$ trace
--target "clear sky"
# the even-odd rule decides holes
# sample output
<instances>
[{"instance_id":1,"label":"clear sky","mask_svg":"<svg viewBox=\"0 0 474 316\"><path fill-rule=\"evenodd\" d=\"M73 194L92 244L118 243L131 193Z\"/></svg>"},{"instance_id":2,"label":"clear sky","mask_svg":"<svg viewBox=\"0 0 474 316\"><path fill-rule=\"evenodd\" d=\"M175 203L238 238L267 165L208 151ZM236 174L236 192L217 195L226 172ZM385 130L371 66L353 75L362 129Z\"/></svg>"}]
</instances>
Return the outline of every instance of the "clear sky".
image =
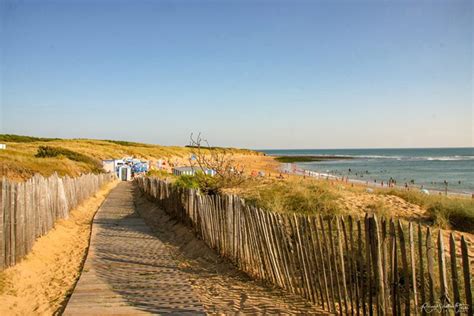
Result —
<instances>
[{"instance_id":1,"label":"clear sky","mask_svg":"<svg viewBox=\"0 0 474 316\"><path fill-rule=\"evenodd\" d=\"M473 1L226 1L76 1L22 1L0 0L1 93L0 132L39 136L133 140L151 143L185 145L191 132L201 131L213 144L254 148L332 148L473 146Z\"/></svg>"}]
</instances>

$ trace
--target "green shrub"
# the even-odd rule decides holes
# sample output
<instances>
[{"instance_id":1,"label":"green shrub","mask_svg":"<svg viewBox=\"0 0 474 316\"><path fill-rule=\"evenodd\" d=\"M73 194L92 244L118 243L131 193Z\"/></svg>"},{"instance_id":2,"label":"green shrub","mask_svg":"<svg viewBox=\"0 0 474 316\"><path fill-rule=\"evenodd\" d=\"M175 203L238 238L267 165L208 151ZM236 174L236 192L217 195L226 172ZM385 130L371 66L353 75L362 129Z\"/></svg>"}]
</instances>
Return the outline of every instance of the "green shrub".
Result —
<instances>
[{"instance_id":1,"label":"green shrub","mask_svg":"<svg viewBox=\"0 0 474 316\"><path fill-rule=\"evenodd\" d=\"M191 175L182 175L178 177L174 183L174 185L182 188L195 189L199 189L199 184L196 177Z\"/></svg>"},{"instance_id":2,"label":"green shrub","mask_svg":"<svg viewBox=\"0 0 474 316\"><path fill-rule=\"evenodd\" d=\"M39 146L38 150L35 157L40 158L49 158L54 157L63 156L73 161L79 162L83 162L91 167L91 171L96 172L103 172L102 167L99 161L88 156L71 150L59 147L43 146Z\"/></svg>"},{"instance_id":3,"label":"green shrub","mask_svg":"<svg viewBox=\"0 0 474 316\"><path fill-rule=\"evenodd\" d=\"M173 177L174 175L163 170L149 170L146 174L147 176L161 178L159 179L164 179L169 177Z\"/></svg>"},{"instance_id":4,"label":"green shrub","mask_svg":"<svg viewBox=\"0 0 474 316\"><path fill-rule=\"evenodd\" d=\"M221 193L222 186L218 178L207 175L201 172L198 172L194 175L181 175L175 180L174 185L184 188L199 189L202 193L210 195L215 195Z\"/></svg>"}]
</instances>

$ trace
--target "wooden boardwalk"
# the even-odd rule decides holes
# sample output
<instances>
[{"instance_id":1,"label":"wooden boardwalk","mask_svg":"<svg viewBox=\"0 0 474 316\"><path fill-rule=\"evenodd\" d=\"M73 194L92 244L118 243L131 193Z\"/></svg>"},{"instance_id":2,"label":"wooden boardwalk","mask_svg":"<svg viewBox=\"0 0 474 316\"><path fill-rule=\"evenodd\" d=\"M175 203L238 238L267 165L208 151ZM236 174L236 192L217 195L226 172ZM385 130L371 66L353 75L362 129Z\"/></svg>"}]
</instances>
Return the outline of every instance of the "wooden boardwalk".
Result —
<instances>
[{"instance_id":1,"label":"wooden boardwalk","mask_svg":"<svg viewBox=\"0 0 474 316\"><path fill-rule=\"evenodd\" d=\"M96 215L93 224L91 243L83 272L66 307L64 315L131 315L154 314L198 315L205 314L203 307L193 290L185 275L178 267L178 263L174 260L166 246L155 236L135 211L133 195L133 184L124 182L112 191Z\"/></svg>"}]
</instances>

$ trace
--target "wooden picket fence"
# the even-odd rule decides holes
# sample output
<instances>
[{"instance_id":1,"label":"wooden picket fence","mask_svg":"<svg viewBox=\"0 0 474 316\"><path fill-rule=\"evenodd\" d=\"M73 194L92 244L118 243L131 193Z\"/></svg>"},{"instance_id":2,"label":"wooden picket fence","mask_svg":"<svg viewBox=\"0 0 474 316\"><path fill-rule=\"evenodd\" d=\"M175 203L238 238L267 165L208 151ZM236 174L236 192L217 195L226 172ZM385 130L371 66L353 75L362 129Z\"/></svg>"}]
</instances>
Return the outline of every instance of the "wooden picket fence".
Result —
<instances>
[{"instance_id":1,"label":"wooden picket fence","mask_svg":"<svg viewBox=\"0 0 474 316\"><path fill-rule=\"evenodd\" d=\"M222 256L227 258L252 277L265 281L302 296L333 313L357 315L388 315L440 313L445 314L459 313L473 315L473 311L470 258L471 246L464 236L412 223L405 223L368 216L361 219L285 214L262 210L248 205L239 197L230 195L216 196L201 195L194 190L178 188L159 179L142 177L135 180L139 187L145 194L173 217L192 227L195 233Z\"/></svg>"},{"instance_id":2,"label":"wooden picket fence","mask_svg":"<svg viewBox=\"0 0 474 316\"><path fill-rule=\"evenodd\" d=\"M36 175L25 182L14 182L4 178L0 181L0 270L4 269L17 263L28 254L37 238L45 234L53 227L56 220L68 218L69 212L85 199L91 196L100 189L103 184L115 178L114 174L88 174L75 178L65 177L61 178L56 175L46 178Z\"/></svg>"}]
</instances>

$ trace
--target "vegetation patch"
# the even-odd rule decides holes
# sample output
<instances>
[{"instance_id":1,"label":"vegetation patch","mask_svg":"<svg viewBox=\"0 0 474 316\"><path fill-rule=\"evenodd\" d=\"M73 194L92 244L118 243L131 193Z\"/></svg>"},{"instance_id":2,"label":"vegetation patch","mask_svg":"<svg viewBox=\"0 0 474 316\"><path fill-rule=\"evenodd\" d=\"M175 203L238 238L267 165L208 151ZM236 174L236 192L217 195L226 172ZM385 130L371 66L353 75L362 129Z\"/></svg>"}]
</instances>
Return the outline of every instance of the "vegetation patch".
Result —
<instances>
[{"instance_id":1,"label":"vegetation patch","mask_svg":"<svg viewBox=\"0 0 474 316\"><path fill-rule=\"evenodd\" d=\"M301 182L296 185L290 182L275 182L260 186L251 186L251 188L242 192L242 195L249 204L265 209L285 213L290 212L304 214L309 214L336 215L340 215L342 211L337 202L339 195L333 192L324 183L308 182Z\"/></svg>"},{"instance_id":2,"label":"vegetation patch","mask_svg":"<svg viewBox=\"0 0 474 316\"><path fill-rule=\"evenodd\" d=\"M196 189L200 189L200 185L198 180L197 177L190 175L182 175L178 177L174 183L174 185L183 188Z\"/></svg>"},{"instance_id":3,"label":"vegetation patch","mask_svg":"<svg viewBox=\"0 0 474 316\"><path fill-rule=\"evenodd\" d=\"M11 134L0 134L0 141L3 142L12 142L21 143L42 142L61 140L58 138L44 138L28 136L24 136Z\"/></svg>"},{"instance_id":4,"label":"vegetation patch","mask_svg":"<svg viewBox=\"0 0 474 316\"><path fill-rule=\"evenodd\" d=\"M390 190L381 190L377 192L380 194L397 196L410 203L418 205L426 209L434 223L444 228L452 228L458 230L472 233L474 230L474 201L466 198L440 195L427 195L423 193L415 191L410 191L395 189Z\"/></svg>"},{"instance_id":5,"label":"vegetation patch","mask_svg":"<svg viewBox=\"0 0 474 316\"><path fill-rule=\"evenodd\" d=\"M40 158L49 158L63 156L73 161L80 162L84 163L92 167L92 171L97 173L103 171L100 162L86 155L67 149L59 147L45 146L39 146L38 150L35 157Z\"/></svg>"},{"instance_id":6,"label":"vegetation patch","mask_svg":"<svg viewBox=\"0 0 474 316\"><path fill-rule=\"evenodd\" d=\"M278 161L282 163L287 163L304 162L308 162L336 160L346 160L353 159L353 157L343 156L280 156L275 158Z\"/></svg>"},{"instance_id":7,"label":"vegetation patch","mask_svg":"<svg viewBox=\"0 0 474 316\"><path fill-rule=\"evenodd\" d=\"M153 147L153 145L146 144L142 143L128 141L110 140L103 140L105 141L119 145L123 146L132 147Z\"/></svg>"}]
</instances>

